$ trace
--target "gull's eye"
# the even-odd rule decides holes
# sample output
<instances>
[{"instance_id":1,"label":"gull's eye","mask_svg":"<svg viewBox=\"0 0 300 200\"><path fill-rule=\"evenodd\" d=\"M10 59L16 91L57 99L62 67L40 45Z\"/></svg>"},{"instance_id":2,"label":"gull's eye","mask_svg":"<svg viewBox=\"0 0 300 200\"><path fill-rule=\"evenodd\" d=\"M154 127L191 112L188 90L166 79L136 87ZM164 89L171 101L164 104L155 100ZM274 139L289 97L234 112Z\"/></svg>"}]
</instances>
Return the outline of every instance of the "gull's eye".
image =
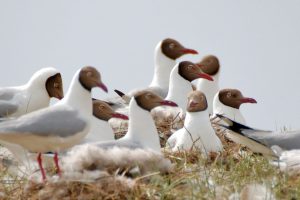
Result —
<instances>
[{"instance_id":1,"label":"gull's eye","mask_svg":"<svg viewBox=\"0 0 300 200\"><path fill-rule=\"evenodd\" d=\"M204 97L202 96L200 96L200 100L201 102L204 101Z\"/></svg>"},{"instance_id":2,"label":"gull's eye","mask_svg":"<svg viewBox=\"0 0 300 200\"><path fill-rule=\"evenodd\" d=\"M58 87L59 89L59 83L55 82L54 83L53 87L57 89Z\"/></svg>"},{"instance_id":3,"label":"gull's eye","mask_svg":"<svg viewBox=\"0 0 300 200\"><path fill-rule=\"evenodd\" d=\"M145 97L147 99L151 99L152 97L152 95L150 94L146 94Z\"/></svg>"},{"instance_id":4,"label":"gull's eye","mask_svg":"<svg viewBox=\"0 0 300 200\"><path fill-rule=\"evenodd\" d=\"M100 110L103 110L105 108L103 107L105 106L102 105L98 106L99 111Z\"/></svg>"},{"instance_id":5,"label":"gull's eye","mask_svg":"<svg viewBox=\"0 0 300 200\"><path fill-rule=\"evenodd\" d=\"M92 77L93 73L92 75L92 72L88 71L86 75L88 76L86 77Z\"/></svg>"},{"instance_id":6,"label":"gull's eye","mask_svg":"<svg viewBox=\"0 0 300 200\"><path fill-rule=\"evenodd\" d=\"M229 98L231 98L232 95L229 91L229 94L228 92L226 96Z\"/></svg>"},{"instance_id":7,"label":"gull's eye","mask_svg":"<svg viewBox=\"0 0 300 200\"><path fill-rule=\"evenodd\" d=\"M175 48L175 44L174 43L170 43L169 46L170 50L171 49Z\"/></svg>"},{"instance_id":8,"label":"gull's eye","mask_svg":"<svg viewBox=\"0 0 300 200\"><path fill-rule=\"evenodd\" d=\"M193 69L193 65L188 65L187 69L190 71Z\"/></svg>"},{"instance_id":9,"label":"gull's eye","mask_svg":"<svg viewBox=\"0 0 300 200\"><path fill-rule=\"evenodd\" d=\"M232 97L235 98L237 97L237 94L233 94Z\"/></svg>"}]
</instances>

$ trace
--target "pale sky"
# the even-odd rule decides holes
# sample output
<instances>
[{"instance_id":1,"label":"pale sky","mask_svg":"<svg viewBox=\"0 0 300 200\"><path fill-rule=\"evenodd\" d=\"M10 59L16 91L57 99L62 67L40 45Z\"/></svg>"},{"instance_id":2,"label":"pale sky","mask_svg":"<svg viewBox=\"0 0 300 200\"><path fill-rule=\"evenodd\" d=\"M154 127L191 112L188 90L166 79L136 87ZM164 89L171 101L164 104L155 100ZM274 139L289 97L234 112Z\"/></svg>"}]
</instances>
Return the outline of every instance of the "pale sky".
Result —
<instances>
[{"instance_id":1,"label":"pale sky","mask_svg":"<svg viewBox=\"0 0 300 200\"><path fill-rule=\"evenodd\" d=\"M238 88L246 96L255 98L259 104L244 104L241 109L249 125L260 128L276 130L286 125L289 129L300 129L300 82L299 78L300 56L300 1L294 0L285 1L263 0L240 1L236 0L183 1L179 0L134 0L120 1L112 0L108 1L92 0L87 1L71 0L54 0L48 1L34 0L18 1L14 0L4 1L0 2L0 52L1 86L13 86L25 83L35 71L43 67L52 66L58 68L62 73L65 89L67 89L73 75L78 68L87 65L92 65L98 68L102 75L103 79L110 91L108 95L99 90L94 90L94 96L104 98L115 95L112 90L116 88L126 91L138 87L142 88L148 85L152 79L154 62L153 57L154 48L159 41L167 37L175 38L187 47L197 49L200 54L196 56L185 56L180 59L197 61L207 54L214 54L220 58L222 72L220 82L221 88Z\"/></svg>"}]
</instances>

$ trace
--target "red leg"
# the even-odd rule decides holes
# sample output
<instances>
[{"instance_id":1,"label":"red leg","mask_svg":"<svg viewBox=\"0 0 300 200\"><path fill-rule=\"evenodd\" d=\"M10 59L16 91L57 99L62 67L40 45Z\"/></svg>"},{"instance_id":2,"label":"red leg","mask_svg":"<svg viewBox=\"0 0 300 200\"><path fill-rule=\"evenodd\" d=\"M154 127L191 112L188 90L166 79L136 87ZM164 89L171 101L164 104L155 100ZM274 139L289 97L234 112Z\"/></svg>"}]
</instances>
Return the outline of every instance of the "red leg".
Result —
<instances>
[{"instance_id":1,"label":"red leg","mask_svg":"<svg viewBox=\"0 0 300 200\"><path fill-rule=\"evenodd\" d=\"M60 177L61 177L61 171L59 165L58 159L58 155L59 154L55 153L54 158L54 160L57 172Z\"/></svg>"},{"instance_id":2,"label":"red leg","mask_svg":"<svg viewBox=\"0 0 300 200\"><path fill-rule=\"evenodd\" d=\"M42 165L42 162L41 153L39 153L37 159L39 166L39 167L41 171L43 181L47 180L46 179L46 175L44 169Z\"/></svg>"}]
</instances>

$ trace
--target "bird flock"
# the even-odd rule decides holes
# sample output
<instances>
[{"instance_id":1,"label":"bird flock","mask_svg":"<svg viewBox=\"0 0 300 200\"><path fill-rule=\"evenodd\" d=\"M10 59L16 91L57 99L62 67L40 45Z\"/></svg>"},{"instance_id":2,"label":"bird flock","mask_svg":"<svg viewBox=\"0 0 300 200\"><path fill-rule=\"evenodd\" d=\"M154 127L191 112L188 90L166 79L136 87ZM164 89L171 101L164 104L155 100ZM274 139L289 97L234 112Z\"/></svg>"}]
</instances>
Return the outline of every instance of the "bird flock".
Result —
<instances>
[{"instance_id":1,"label":"bird flock","mask_svg":"<svg viewBox=\"0 0 300 200\"><path fill-rule=\"evenodd\" d=\"M277 134L270 131L262 131L248 127L239 107L245 103L257 103L255 99L246 97L237 89L219 88L219 79L221 66L218 58L213 55L204 56L198 63L187 61L177 62L177 59L187 54L199 54L196 50L185 47L176 40L168 38L159 42L155 48L154 55L154 73L152 81L148 87L140 89L135 89L127 93L123 92L117 87L115 91L119 95L101 100L92 98L91 92L93 88L99 88L105 92L109 92L106 86L102 81L100 73L95 67L87 66L82 68L75 72L68 91L64 94L62 76L56 68L44 68L36 72L25 85L14 87L0 87L0 144L12 153L19 163L23 164L30 159L36 159L42 176L42 180L46 182L47 174L44 168L43 158L50 157L54 162L58 175L63 176L67 169L72 170L82 165L78 162L93 156L89 161L89 165L97 163L106 163L112 160L115 165L124 165L124 159L131 163L136 152L151 153L159 157L163 155L158 133L154 119L173 118L175 123L178 116L184 120L184 124L177 123L165 145L164 149L170 152L196 150L207 156L210 152L222 152L223 144L213 129L211 121L218 119L219 125L229 130L226 135L233 141L247 146L254 151L277 157L280 151L300 148L300 144L297 140L300 133L296 132L289 134ZM119 139L115 139L114 130L120 125L119 121L127 123L128 128L126 134ZM69 167L62 171L60 166L60 161L67 162ZM51 97L59 99L56 104L49 106ZM147 156L141 156L137 158L139 162L147 162ZM115 161L118 156L119 162Z\"/></svg>"}]
</instances>

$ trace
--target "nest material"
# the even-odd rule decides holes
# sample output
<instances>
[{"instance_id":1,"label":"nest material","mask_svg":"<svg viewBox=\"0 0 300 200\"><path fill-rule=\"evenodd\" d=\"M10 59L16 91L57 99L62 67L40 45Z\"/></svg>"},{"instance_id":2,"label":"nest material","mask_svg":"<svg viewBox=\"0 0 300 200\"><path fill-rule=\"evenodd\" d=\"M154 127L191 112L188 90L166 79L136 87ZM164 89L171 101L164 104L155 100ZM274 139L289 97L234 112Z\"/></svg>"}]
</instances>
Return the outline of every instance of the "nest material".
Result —
<instances>
[{"instance_id":1,"label":"nest material","mask_svg":"<svg viewBox=\"0 0 300 200\"><path fill-rule=\"evenodd\" d=\"M70 173L84 173L84 171L89 171L98 170L105 171L112 175L117 171L125 172L129 172L134 168L138 167L140 174L142 175L156 171L163 173L167 173L171 171L172 167L172 163L161 154L153 151L141 149L134 149L122 148L116 147L108 149L101 149L94 145L83 145L76 148L74 148L67 156L63 158L63 171Z\"/></svg>"},{"instance_id":2,"label":"nest material","mask_svg":"<svg viewBox=\"0 0 300 200\"><path fill-rule=\"evenodd\" d=\"M37 199L41 200L74 199L80 199L84 200L89 199L127 199L132 193L136 186L128 178L119 176L112 176L106 175L97 180L92 182L72 181L62 178L58 181L52 180L48 180L46 184L33 181L29 181L25 186L24 191L22 195L22 199Z\"/></svg>"}]
</instances>

